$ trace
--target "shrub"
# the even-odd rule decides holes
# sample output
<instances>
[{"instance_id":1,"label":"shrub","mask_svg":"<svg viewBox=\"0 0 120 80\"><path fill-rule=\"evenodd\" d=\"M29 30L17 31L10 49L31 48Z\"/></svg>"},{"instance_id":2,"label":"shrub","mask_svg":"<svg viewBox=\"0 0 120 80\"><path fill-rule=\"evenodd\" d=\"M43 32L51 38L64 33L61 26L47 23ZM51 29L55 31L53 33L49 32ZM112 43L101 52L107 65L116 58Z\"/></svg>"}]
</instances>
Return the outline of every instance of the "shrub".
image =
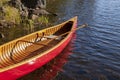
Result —
<instances>
[{"instance_id":1,"label":"shrub","mask_svg":"<svg viewBox=\"0 0 120 80\"><path fill-rule=\"evenodd\" d=\"M19 11L17 11L19 10L15 8L10 6L5 6L5 14L4 19L8 22L12 22L18 24L19 24L21 20Z\"/></svg>"},{"instance_id":2,"label":"shrub","mask_svg":"<svg viewBox=\"0 0 120 80\"><path fill-rule=\"evenodd\" d=\"M3 6L3 4L11 0L0 0L0 6Z\"/></svg>"},{"instance_id":3,"label":"shrub","mask_svg":"<svg viewBox=\"0 0 120 80\"><path fill-rule=\"evenodd\" d=\"M38 22L42 24L48 24L49 20L49 18L45 16L42 16L38 18Z\"/></svg>"}]
</instances>

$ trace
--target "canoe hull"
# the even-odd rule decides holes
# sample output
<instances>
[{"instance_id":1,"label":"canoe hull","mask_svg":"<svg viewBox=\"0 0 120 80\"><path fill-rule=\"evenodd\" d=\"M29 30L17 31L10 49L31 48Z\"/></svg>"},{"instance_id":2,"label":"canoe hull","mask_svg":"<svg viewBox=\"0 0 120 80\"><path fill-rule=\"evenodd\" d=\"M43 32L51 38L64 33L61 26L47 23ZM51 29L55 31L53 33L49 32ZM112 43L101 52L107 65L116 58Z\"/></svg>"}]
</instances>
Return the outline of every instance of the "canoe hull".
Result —
<instances>
[{"instance_id":1,"label":"canoe hull","mask_svg":"<svg viewBox=\"0 0 120 80\"><path fill-rule=\"evenodd\" d=\"M62 43L52 50L47 52L46 54L40 57L30 61L25 64L19 66L11 69L10 70L6 70L6 71L0 73L0 80L14 80L19 78L35 70L36 69L40 68L41 67L57 56L57 55L61 53L62 51L67 45L70 41L74 32L71 32L64 40ZM77 20L73 25L74 28L76 28L77 24Z\"/></svg>"}]
</instances>

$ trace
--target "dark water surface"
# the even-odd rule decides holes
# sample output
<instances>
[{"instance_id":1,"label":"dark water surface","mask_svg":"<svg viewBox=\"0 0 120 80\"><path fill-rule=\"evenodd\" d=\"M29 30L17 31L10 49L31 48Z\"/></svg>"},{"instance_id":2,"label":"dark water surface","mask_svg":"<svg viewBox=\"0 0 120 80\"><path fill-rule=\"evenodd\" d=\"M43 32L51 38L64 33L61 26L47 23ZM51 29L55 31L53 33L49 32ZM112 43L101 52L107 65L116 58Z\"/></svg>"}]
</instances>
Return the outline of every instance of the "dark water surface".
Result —
<instances>
[{"instance_id":1,"label":"dark water surface","mask_svg":"<svg viewBox=\"0 0 120 80\"><path fill-rule=\"evenodd\" d=\"M53 2L49 3L49 7L51 11L58 13L58 17L54 18L50 18L54 21L57 21L56 24L63 21L75 16L78 16L78 25L80 25L84 23L88 23L89 26L86 28L78 30L74 36L73 40L71 42L66 48L59 56L49 63L40 69L39 69L20 79L21 80L120 80L120 0L53 0Z\"/></svg>"}]
</instances>

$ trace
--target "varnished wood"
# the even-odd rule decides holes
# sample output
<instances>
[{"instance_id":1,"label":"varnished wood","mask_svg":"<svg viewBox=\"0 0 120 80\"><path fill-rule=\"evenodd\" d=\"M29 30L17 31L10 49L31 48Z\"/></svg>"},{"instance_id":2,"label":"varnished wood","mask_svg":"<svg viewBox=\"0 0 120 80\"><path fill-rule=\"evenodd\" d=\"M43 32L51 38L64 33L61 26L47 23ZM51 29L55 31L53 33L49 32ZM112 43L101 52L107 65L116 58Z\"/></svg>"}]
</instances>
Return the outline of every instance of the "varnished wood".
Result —
<instances>
[{"instance_id":1,"label":"varnished wood","mask_svg":"<svg viewBox=\"0 0 120 80\"><path fill-rule=\"evenodd\" d=\"M56 38L61 37L64 37L62 36L66 37L68 33L70 33L74 19L73 17L73 20L68 21L61 24L57 26L52 27L39 31L33 33L17 39L5 44L0 46L0 68L5 68L5 67L13 65L17 63L21 63L20 62L32 57L38 55L39 52L39 55L41 51L41 53L44 52L46 50L48 50L56 45L64 39L62 38L60 39L62 40L56 40ZM51 35L55 35L57 36L51 39L46 37Z\"/></svg>"}]
</instances>

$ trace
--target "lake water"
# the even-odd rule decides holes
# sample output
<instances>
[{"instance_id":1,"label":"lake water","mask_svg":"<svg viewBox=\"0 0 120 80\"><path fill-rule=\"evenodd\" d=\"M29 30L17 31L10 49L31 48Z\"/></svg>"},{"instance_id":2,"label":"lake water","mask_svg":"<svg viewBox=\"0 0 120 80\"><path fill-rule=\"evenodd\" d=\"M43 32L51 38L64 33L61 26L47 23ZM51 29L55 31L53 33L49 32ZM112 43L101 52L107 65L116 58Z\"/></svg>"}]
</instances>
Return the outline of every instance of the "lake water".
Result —
<instances>
[{"instance_id":1,"label":"lake water","mask_svg":"<svg viewBox=\"0 0 120 80\"><path fill-rule=\"evenodd\" d=\"M49 7L50 5L49 10L57 13L59 15L55 18L51 18L55 24L62 22L72 17L77 16L78 16L78 26L79 26L84 23L88 23L88 27L79 30L75 33L71 42L59 56L43 67L27 75L20 79L18 80L120 80L120 0L52 0L48 5Z\"/></svg>"}]
</instances>

